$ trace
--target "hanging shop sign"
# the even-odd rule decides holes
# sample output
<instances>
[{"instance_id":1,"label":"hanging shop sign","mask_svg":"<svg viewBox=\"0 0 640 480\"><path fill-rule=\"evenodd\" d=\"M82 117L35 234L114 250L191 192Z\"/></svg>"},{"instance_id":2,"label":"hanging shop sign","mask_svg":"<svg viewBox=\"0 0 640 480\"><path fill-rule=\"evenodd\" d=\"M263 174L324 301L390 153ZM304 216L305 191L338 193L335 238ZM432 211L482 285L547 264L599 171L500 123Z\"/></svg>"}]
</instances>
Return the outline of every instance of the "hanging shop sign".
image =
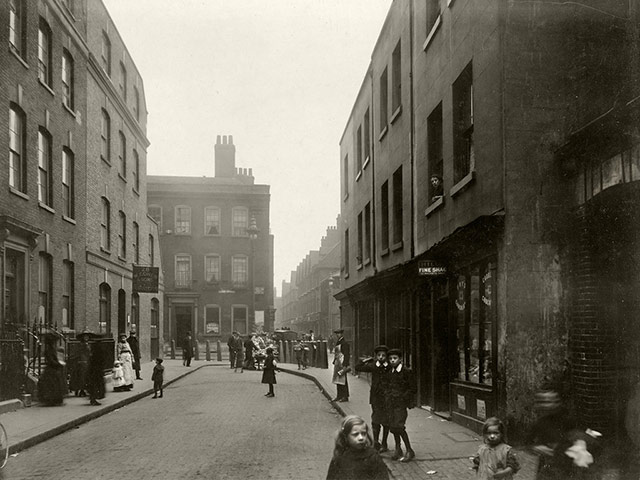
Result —
<instances>
[{"instance_id":1,"label":"hanging shop sign","mask_svg":"<svg viewBox=\"0 0 640 480\"><path fill-rule=\"evenodd\" d=\"M139 266L133 266L133 291L140 293L158 293L159 267Z\"/></svg>"},{"instance_id":2,"label":"hanging shop sign","mask_svg":"<svg viewBox=\"0 0 640 480\"><path fill-rule=\"evenodd\" d=\"M418 274L421 276L434 276L445 275L447 272L445 266L434 261L420 261L418 265Z\"/></svg>"}]
</instances>

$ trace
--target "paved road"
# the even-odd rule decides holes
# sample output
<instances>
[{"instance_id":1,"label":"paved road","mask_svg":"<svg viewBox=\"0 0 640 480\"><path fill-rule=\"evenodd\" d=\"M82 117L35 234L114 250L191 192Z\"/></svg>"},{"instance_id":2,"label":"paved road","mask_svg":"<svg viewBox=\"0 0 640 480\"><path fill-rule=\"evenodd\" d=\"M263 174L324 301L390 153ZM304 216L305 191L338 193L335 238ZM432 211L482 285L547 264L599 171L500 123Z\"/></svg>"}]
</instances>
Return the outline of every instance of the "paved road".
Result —
<instances>
[{"instance_id":1,"label":"paved road","mask_svg":"<svg viewBox=\"0 0 640 480\"><path fill-rule=\"evenodd\" d=\"M169 480L180 479L281 479L324 478L333 449L333 435L340 422L339 417L313 383L293 375L279 374L275 399L263 397L267 387L260 384L260 372L236 373L225 367L205 367L165 389L165 398L154 400L148 397L25 451L11 459L0 475L4 479L90 480L99 479Z\"/></svg>"}]
</instances>

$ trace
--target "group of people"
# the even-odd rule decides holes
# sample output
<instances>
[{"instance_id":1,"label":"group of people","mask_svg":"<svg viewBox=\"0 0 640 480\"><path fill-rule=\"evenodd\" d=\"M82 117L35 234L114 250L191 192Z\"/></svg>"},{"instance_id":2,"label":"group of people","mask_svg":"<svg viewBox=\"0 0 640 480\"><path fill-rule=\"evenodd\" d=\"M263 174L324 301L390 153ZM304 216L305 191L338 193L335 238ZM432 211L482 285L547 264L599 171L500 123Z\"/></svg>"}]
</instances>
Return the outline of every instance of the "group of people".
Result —
<instances>
[{"instance_id":1,"label":"group of people","mask_svg":"<svg viewBox=\"0 0 640 480\"><path fill-rule=\"evenodd\" d=\"M117 392L122 391L129 391L133 389L134 379L134 371L135 373L135 380L143 380L140 376L140 355L139 344L135 331L131 331L128 339L125 333L120 334L118 342L116 345L116 358L112 373L113 391Z\"/></svg>"},{"instance_id":2,"label":"group of people","mask_svg":"<svg viewBox=\"0 0 640 480\"><path fill-rule=\"evenodd\" d=\"M237 372L239 368L241 373L246 369L251 370L262 368L262 363L265 362L268 355L268 349L271 348L272 354L276 352L271 338L263 339L262 336L255 334L249 334L242 337L239 332L233 331L227 342L229 353L230 368Z\"/></svg>"}]
</instances>

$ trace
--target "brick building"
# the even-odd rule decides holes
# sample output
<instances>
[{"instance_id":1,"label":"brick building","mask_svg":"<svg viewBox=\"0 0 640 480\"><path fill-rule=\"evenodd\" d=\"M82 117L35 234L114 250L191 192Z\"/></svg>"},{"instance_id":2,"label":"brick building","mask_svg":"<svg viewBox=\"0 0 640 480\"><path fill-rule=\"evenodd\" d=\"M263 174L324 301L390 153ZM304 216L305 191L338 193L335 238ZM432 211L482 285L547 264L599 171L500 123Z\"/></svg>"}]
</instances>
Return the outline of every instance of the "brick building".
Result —
<instances>
[{"instance_id":1,"label":"brick building","mask_svg":"<svg viewBox=\"0 0 640 480\"><path fill-rule=\"evenodd\" d=\"M533 393L546 384L563 390L582 422L623 439L622 419L640 363L636 347L640 334L632 320L640 308L632 292L639 282L637 209L639 149L637 132L638 2L548 2L397 0L393 1L341 140L342 218L340 230L343 243L341 317L356 356L369 354L376 343L403 348L419 380L419 402L478 430L484 419L495 414L518 426L530 422Z\"/></svg>"},{"instance_id":2,"label":"brick building","mask_svg":"<svg viewBox=\"0 0 640 480\"><path fill-rule=\"evenodd\" d=\"M327 227L326 234L322 239L319 250L310 251L291 274L290 282L282 281L282 317L276 326L289 328L294 331L305 333L312 329L315 334L327 339L336 327L340 325L338 303L333 296L339 284L340 254L340 237L337 226Z\"/></svg>"},{"instance_id":3,"label":"brick building","mask_svg":"<svg viewBox=\"0 0 640 480\"><path fill-rule=\"evenodd\" d=\"M161 232L160 238L166 282L166 319L165 338L180 341L189 330L200 340L226 340L233 330L244 334L273 325L273 237L270 232L270 194L268 185L255 184L252 170L235 166L236 149L232 136L218 136L215 146L215 177L148 176L148 213L158 222Z\"/></svg>"},{"instance_id":4,"label":"brick building","mask_svg":"<svg viewBox=\"0 0 640 480\"><path fill-rule=\"evenodd\" d=\"M158 353L158 333L161 329L162 294L138 294L132 290L132 264L160 265L157 226L146 214L146 109L142 79L102 1L40 1L10 0L0 6L0 40L7 46L0 60L0 93L6 113L0 116L0 129L7 133L1 137L6 162L0 172L0 182L5 190L0 199L0 282L4 295L0 296L2 334L25 333L26 326L36 321L69 337L85 328L110 335L137 328L144 360L148 360Z\"/></svg>"}]
</instances>

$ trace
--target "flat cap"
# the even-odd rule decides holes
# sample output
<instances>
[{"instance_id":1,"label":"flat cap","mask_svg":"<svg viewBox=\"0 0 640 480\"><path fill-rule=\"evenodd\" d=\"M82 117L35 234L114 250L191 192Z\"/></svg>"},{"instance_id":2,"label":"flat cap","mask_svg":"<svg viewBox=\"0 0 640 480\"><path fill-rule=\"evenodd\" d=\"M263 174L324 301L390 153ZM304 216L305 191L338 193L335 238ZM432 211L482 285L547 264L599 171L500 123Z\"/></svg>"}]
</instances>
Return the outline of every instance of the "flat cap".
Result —
<instances>
[{"instance_id":1,"label":"flat cap","mask_svg":"<svg viewBox=\"0 0 640 480\"><path fill-rule=\"evenodd\" d=\"M388 353L389 356L393 355L402 356L402 351L401 349L393 348L394 349L389 349L387 353Z\"/></svg>"},{"instance_id":2,"label":"flat cap","mask_svg":"<svg viewBox=\"0 0 640 480\"><path fill-rule=\"evenodd\" d=\"M344 329L340 328L335 330L332 332L338 334L340 333L344 333Z\"/></svg>"},{"instance_id":3,"label":"flat cap","mask_svg":"<svg viewBox=\"0 0 640 480\"><path fill-rule=\"evenodd\" d=\"M386 354L389 350L388 347L385 345L379 345L374 348L374 353L376 353L380 351L384 351Z\"/></svg>"}]
</instances>

